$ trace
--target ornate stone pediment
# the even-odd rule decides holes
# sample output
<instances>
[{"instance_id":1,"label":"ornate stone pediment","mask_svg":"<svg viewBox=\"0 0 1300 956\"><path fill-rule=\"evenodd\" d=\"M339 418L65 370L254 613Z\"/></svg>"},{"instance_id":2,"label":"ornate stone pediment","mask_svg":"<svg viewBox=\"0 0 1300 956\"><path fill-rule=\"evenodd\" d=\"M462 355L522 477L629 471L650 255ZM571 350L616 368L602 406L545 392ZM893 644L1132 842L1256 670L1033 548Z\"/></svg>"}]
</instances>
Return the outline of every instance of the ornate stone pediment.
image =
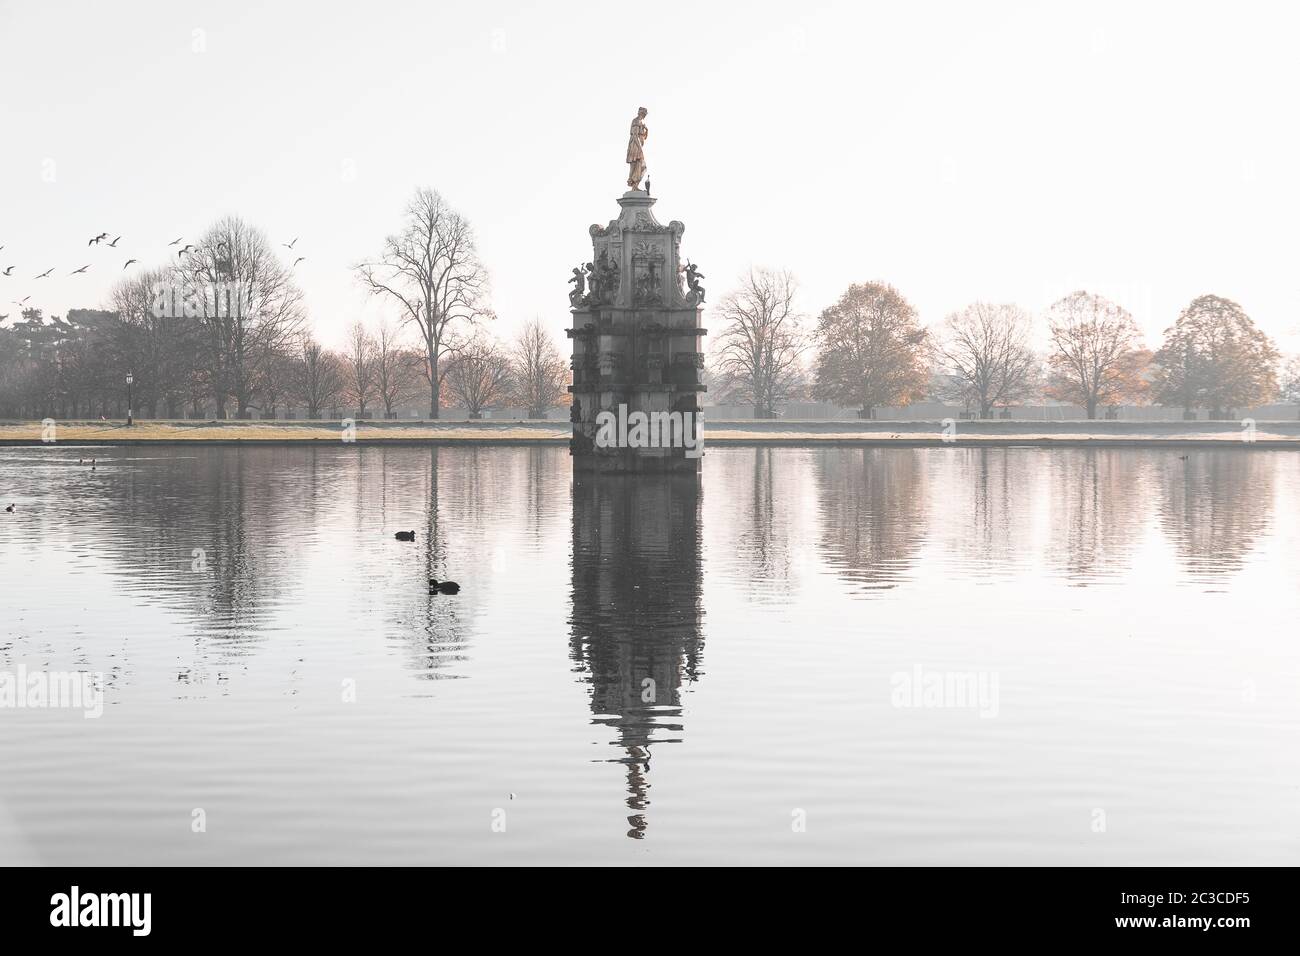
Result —
<instances>
[{"instance_id":1,"label":"ornate stone pediment","mask_svg":"<svg viewBox=\"0 0 1300 956\"><path fill-rule=\"evenodd\" d=\"M644 209L637 212L630 230L638 232L645 232L660 233L668 231L666 227L662 226L648 209Z\"/></svg>"}]
</instances>

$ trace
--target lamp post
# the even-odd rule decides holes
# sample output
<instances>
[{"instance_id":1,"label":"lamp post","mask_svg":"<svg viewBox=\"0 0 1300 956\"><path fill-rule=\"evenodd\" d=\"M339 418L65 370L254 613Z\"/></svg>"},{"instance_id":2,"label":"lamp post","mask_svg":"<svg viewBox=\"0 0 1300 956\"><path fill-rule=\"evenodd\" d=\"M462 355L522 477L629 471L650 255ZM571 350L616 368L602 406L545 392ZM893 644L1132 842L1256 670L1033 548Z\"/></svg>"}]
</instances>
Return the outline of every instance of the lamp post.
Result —
<instances>
[{"instance_id":1,"label":"lamp post","mask_svg":"<svg viewBox=\"0 0 1300 956\"><path fill-rule=\"evenodd\" d=\"M129 427L133 425L132 404L132 388L134 377L132 372L128 371L126 378L126 382L128 389L128 412L126 425Z\"/></svg>"}]
</instances>

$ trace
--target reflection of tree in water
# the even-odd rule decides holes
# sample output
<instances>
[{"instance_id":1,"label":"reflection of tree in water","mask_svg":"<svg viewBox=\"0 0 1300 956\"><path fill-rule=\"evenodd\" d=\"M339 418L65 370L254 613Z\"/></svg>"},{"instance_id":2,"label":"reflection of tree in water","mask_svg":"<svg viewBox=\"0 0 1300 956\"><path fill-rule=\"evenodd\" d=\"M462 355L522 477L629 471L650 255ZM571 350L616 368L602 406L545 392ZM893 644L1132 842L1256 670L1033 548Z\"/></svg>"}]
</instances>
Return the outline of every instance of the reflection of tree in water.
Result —
<instances>
[{"instance_id":1,"label":"reflection of tree in water","mask_svg":"<svg viewBox=\"0 0 1300 956\"><path fill-rule=\"evenodd\" d=\"M943 480L933 499L932 533L941 540L945 552L958 557L965 567L963 573L982 574L1028 560L1032 531L1030 504L1034 496L1034 483L1042 474L1042 459L1035 450L996 448L952 448L933 453L943 456L936 461L943 472Z\"/></svg>"},{"instance_id":2,"label":"reflection of tree in water","mask_svg":"<svg viewBox=\"0 0 1300 956\"><path fill-rule=\"evenodd\" d=\"M814 471L818 490L822 547L827 563L836 568L842 577L871 589L893 588L907 572L923 539L926 478L921 449L858 448L817 450L814 460Z\"/></svg>"},{"instance_id":3,"label":"reflection of tree in water","mask_svg":"<svg viewBox=\"0 0 1300 956\"><path fill-rule=\"evenodd\" d=\"M358 577L370 579L397 578L396 599L375 611L393 620L400 639L420 677L431 680L458 676L448 668L464 660L469 630L483 602L496 591L486 583L492 578L509 579L513 557L506 542L523 530L541 550L546 520L567 521L567 453L562 449L539 447L517 448L441 447L433 445L421 448L366 448L362 461L371 461L365 483L372 502L366 522L372 527L381 523L390 537L395 530L416 530L416 541L380 553L398 556L370 569L358 568ZM465 588L455 597L427 593L427 580L431 578L459 580ZM360 526L357 533L370 533Z\"/></svg>"},{"instance_id":4,"label":"reflection of tree in water","mask_svg":"<svg viewBox=\"0 0 1300 956\"><path fill-rule=\"evenodd\" d=\"M789 505L778 506L776 486L790 481L786 474L784 483L775 476L782 466L789 467L799 453L791 449L760 448L729 450L715 457L714 473L720 486L728 489L728 499L715 507L710 516L715 532L733 548L737 561L746 573L746 580L756 599L784 600L773 584L789 582L792 570Z\"/></svg>"},{"instance_id":5,"label":"reflection of tree in water","mask_svg":"<svg viewBox=\"0 0 1300 956\"><path fill-rule=\"evenodd\" d=\"M700 496L698 479L693 476L644 476L636 477L573 476L572 632L570 654L591 688L593 723L616 729L613 745L622 752L609 761L625 764L631 838L642 838L646 832L651 745L680 740L683 686L697 679L703 641L701 633Z\"/></svg>"},{"instance_id":6,"label":"reflection of tree in water","mask_svg":"<svg viewBox=\"0 0 1300 956\"><path fill-rule=\"evenodd\" d=\"M1131 449L1061 449L1052 460L1050 495L1052 536L1050 549L1054 562L1063 568L1068 576L1083 583L1101 573L1122 570L1140 533L1145 517L1150 489L1147 484L1149 458Z\"/></svg>"},{"instance_id":7,"label":"reflection of tree in water","mask_svg":"<svg viewBox=\"0 0 1300 956\"><path fill-rule=\"evenodd\" d=\"M465 659L465 615L471 611L475 593L472 589L454 599L427 590L429 578L450 579L447 542L449 533L441 512L450 504L443 501L447 486L459 481L476 487L481 477L475 473L481 463L477 456L448 463L436 444L420 450L417 458L399 452L392 460L385 459L385 484L391 479L396 485L393 496L394 511L407 515L414 505L416 516L409 521L415 525L416 536L416 541L404 547L414 550L415 560L400 561L398 593L411 595L409 601L396 604L396 623L412 661L410 665L420 679L435 680L453 676L446 668ZM467 524L474 521L478 499L472 495L459 498L452 505Z\"/></svg>"},{"instance_id":8,"label":"reflection of tree in water","mask_svg":"<svg viewBox=\"0 0 1300 956\"><path fill-rule=\"evenodd\" d=\"M1243 448L1187 452L1186 462L1174 457L1160 468L1161 524L1191 574L1210 577L1240 569L1258 537L1268 529L1273 515L1276 460L1271 452Z\"/></svg>"},{"instance_id":9,"label":"reflection of tree in water","mask_svg":"<svg viewBox=\"0 0 1300 956\"><path fill-rule=\"evenodd\" d=\"M564 510L564 494L568 481L568 469L564 450L541 446L530 446L525 449L526 496L523 509L526 531L534 543L540 548L544 539L543 526L546 521L560 517Z\"/></svg>"},{"instance_id":10,"label":"reflection of tree in water","mask_svg":"<svg viewBox=\"0 0 1300 956\"><path fill-rule=\"evenodd\" d=\"M193 456L134 461L124 476L130 483L126 499L131 513L128 521L116 514L106 530L110 554L130 568L123 585L146 600L180 608L192 618L201 635L219 640L217 661L244 656L264 638L263 624L287 596L294 579L292 563L301 527L314 525L325 491L314 448L304 464L301 450L295 450L291 469L285 466L283 448L198 448ZM291 512L282 506L287 499L296 503Z\"/></svg>"}]
</instances>

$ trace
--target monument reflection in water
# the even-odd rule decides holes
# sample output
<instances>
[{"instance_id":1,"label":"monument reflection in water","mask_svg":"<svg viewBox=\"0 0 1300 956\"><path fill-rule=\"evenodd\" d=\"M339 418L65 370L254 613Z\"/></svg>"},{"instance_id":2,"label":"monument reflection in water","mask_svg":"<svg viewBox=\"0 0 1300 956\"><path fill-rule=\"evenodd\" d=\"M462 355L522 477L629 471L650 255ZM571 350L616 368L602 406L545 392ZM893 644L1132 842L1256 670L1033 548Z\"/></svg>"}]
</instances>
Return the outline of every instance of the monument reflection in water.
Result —
<instances>
[{"instance_id":1,"label":"monument reflection in water","mask_svg":"<svg viewBox=\"0 0 1300 956\"><path fill-rule=\"evenodd\" d=\"M593 721L614 729L617 753L601 759L626 766L629 837L641 839L647 827L645 812L651 801L651 748L681 740L682 693L700 675L701 635L700 479L693 475L626 476L575 474L572 493L573 511L571 655L589 685Z\"/></svg>"}]
</instances>

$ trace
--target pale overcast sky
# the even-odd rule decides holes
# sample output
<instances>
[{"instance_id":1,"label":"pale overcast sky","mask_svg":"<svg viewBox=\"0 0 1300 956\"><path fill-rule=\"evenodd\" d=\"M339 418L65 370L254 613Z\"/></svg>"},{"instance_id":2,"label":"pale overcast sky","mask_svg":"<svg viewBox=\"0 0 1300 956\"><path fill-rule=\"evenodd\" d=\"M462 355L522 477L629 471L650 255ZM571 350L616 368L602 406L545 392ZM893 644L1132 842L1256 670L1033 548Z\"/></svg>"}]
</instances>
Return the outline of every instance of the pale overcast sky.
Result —
<instances>
[{"instance_id":1,"label":"pale overcast sky","mask_svg":"<svg viewBox=\"0 0 1300 956\"><path fill-rule=\"evenodd\" d=\"M750 263L789 267L802 281L804 310L815 315L851 282L882 278L898 286L931 324L975 298L1016 302L1035 311L1077 287L1109 294L1134 312L1152 344L1191 297L1211 292L1234 298L1290 352L1300 348L1300 206L1296 8L1279 3L787 2L529 3L23 2L0 0L0 94L5 128L0 167L0 268L17 267L0 282L1 314L25 296L48 313L101 305L127 258L163 262L174 237L196 238L215 217L236 212L284 243L298 236L299 278L322 339L337 345L352 318L378 313L356 284L349 266L378 250L416 187L433 186L475 223L503 335L534 314L565 327L569 268L591 255L587 226L612 218L624 187L627 127L638 105L649 107L647 157L660 219L685 221L684 251L703 268L714 301ZM116 251L85 246L100 231L124 235Z\"/></svg>"}]
</instances>

